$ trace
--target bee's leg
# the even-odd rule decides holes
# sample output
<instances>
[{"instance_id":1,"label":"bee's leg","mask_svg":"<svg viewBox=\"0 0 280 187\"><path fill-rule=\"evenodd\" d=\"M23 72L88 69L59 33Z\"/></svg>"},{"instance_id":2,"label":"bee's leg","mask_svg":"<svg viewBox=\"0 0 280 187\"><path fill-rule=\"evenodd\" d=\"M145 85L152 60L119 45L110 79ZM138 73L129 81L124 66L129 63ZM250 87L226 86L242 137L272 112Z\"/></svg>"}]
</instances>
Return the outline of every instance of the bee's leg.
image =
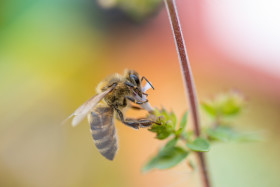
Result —
<instances>
[{"instance_id":1,"label":"bee's leg","mask_svg":"<svg viewBox=\"0 0 280 187\"><path fill-rule=\"evenodd\" d=\"M142 128L149 127L154 123L157 123L148 119L142 119L144 118L136 119L130 118L126 118L126 120L127 122L131 122L136 124L140 124L138 125Z\"/></svg>"},{"instance_id":2,"label":"bee's leg","mask_svg":"<svg viewBox=\"0 0 280 187\"><path fill-rule=\"evenodd\" d=\"M135 110L142 110L143 108L136 106L131 106L129 107Z\"/></svg>"},{"instance_id":3,"label":"bee's leg","mask_svg":"<svg viewBox=\"0 0 280 187\"><path fill-rule=\"evenodd\" d=\"M130 87L134 88L136 86L131 83L127 81L126 80L125 84Z\"/></svg>"},{"instance_id":4,"label":"bee's leg","mask_svg":"<svg viewBox=\"0 0 280 187\"><path fill-rule=\"evenodd\" d=\"M136 88L136 86L131 83L127 81L126 80L125 84L130 87L132 88ZM148 94L143 92L142 94L148 96ZM154 89L152 85L149 83L153 89ZM146 102L147 102L147 101L146 100Z\"/></svg>"},{"instance_id":5,"label":"bee's leg","mask_svg":"<svg viewBox=\"0 0 280 187\"><path fill-rule=\"evenodd\" d=\"M121 121L126 125L127 125L135 129L139 129L139 127L147 127L151 126L151 125L156 122L146 119L133 119L127 118L129 119L124 119L123 113L116 107L115 108L115 109L117 112Z\"/></svg>"},{"instance_id":6,"label":"bee's leg","mask_svg":"<svg viewBox=\"0 0 280 187\"><path fill-rule=\"evenodd\" d=\"M127 99L137 104L143 104L148 102L148 100L143 101L139 101L133 98L134 97L126 96Z\"/></svg>"},{"instance_id":7,"label":"bee's leg","mask_svg":"<svg viewBox=\"0 0 280 187\"><path fill-rule=\"evenodd\" d=\"M117 112L119 117L123 124L124 123L126 125L127 125L135 129L139 129L139 124L133 123L125 120L122 112L116 107L114 107Z\"/></svg>"}]
</instances>

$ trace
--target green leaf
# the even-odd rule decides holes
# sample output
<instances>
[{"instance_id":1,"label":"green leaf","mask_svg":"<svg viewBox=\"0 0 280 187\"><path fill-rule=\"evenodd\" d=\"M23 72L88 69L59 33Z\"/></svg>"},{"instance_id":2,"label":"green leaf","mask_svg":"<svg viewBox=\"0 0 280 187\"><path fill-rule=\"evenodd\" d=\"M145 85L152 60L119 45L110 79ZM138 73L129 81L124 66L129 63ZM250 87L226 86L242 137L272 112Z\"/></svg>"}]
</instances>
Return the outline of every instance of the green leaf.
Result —
<instances>
[{"instance_id":1,"label":"green leaf","mask_svg":"<svg viewBox=\"0 0 280 187\"><path fill-rule=\"evenodd\" d=\"M165 152L167 152L174 147L175 147L176 144L178 140L177 138L174 138L172 139L166 143L166 145L160 150L159 154L165 154Z\"/></svg>"},{"instance_id":2,"label":"green leaf","mask_svg":"<svg viewBox=\"0 0 280 187\"><path fill-rule=\"evenodd\" d=\"M217 110L214 105L213 103L209 102L203 102L201 105L205 112L209 114L209 115L214 117L217 116Z\"/></svg>"},{"instance_id":3,"label":"green leaf","mask_svg":"<svg viewBox=\"0 0 280 187\"><path fill-rule=\"evenodd\" d=\"M191 143L187 143L187 145L191 150L199 152L205 152L209 151L210 146L209 142L205 139L201 138L197 138Z\"/></svg>"},{"instance_id":4,"label":"green leaf","mask_svg":"<svg viewBox=\"0 0 280 187\"><path fill-rule=\"evenodd\" d=\"M156 108L153 110L154 115L158 118L161 116L162 116L160 110Z\"/></svg>"},{"instance_id":5,"label":"green leaf","mask_svg":"<svg viewBox=\"0 0 280 187\"><path fill-rule=\"evenodd\" d=\"M180 128L175 132L175 136L178 137L180 137L181 133L182 135L183 130L184 129Z\"/></svg>"},{"instance_id":6,"label":"green leaf","mask_svg":"<svg viewBox=\"0 0 280 187\"><path fill-rule=\"evenodd\" d=\"M183 129L181 130L184 131L185 130L187 123L188 116L188 112L185 112L181 120L179 128Z\"/></svg>"},{"instance_id":7,"label":"green leaf","mask_svg":"<svg viewBox=\"0 0 280 187\"><path fill-rule=\"evenodd\" d=\"M223 102L220 107L221 112L224 116L225 115L229 116L238 114L241 110L243 106L244 102L242 97L237 95L232 93L233 94L229 94L228 96L224 98Z\"/></svg>"},{"instance_id":8,"label":"green leaf","mask_svg":"<svg viewBox=\"0 0 280 187\"><path fill-rule=\"evenodd\" d=\"M252 132L254 133L242 133L235 130L230 127L226 126L220 126L214 129L209 129L206 131L210 139L223 142L233 141L242 142L258 141L261 139L259 135L259 134Z\"/></svg>"},{"instance_id":9,"label":"green leaf","mask_svg":"<svg viewBox=\"0 0 280 187\"><path fill-rule=\"evenodd\" d=\"M170 124L166 123L164 125L164 123L161 125L156 125L158 124L151 125L153 126L149 129L148 130L152 132L155 132L157 134L156 137L158 139L165 139L171 135L173 130L173 128Z\"/></svg>"},{"instance_id":10,"label":"green leaf","mask_svg":"<svg viewBox=\"0 0 280 187\"><path fill-rule=\"evenodd\" d=\"M175 132L175 135L178 137L182 135L182 134L185 130L187 123L188 112L185 112L181 120L179 125L179 129Z\"/></svg>"},{"instance_id":11,"label":"green leaf","mask_svg":"<svg viewBox=\"0 0 280 187\"><path fill-rule=\"evenodd\" d=\"M154 110L154 114L155 114L157 118L157 122L162 125L158 125L154 124L149 130L153 132L157 133L156 138L159 139L165 139L169 137L174 132L176 125L177 118L174 112L168 113L164 108L160 110L156 109Z\"/></svg>"},{"instance_id":12,"label":"green leaf","mask_svg":"<svg viewBox=\"0 0 280 187\"><path fill-rule=\"evenodd\" d=\"M173 111L169 113L165 108L163 108L158 112L160 113L159 117L163 117L163 121L166 123L168 123L175 129L177 121L177 118L174 112Z\"/></svg>"},{"instance_id":13,"label":"green leaf","mask_svg":"<svg viewBox=\"0 0 280 187\"><path fill-rule=\"evenodd\" d=\"M213 100L209 100L202 103L201 105L204 110L211 116L215 117L220 116L232 116L238 114L242 109L245 103L244 96L238 92L234 91L230 91L230 92L217 95Z\"/></svg>"},{"instance_id":14,"label":"green leaf","mask_svg":"<svg viewBox=\"0 0 280 187\"><path fill-rule=\"evenodd\" d=\"M239 142L248 142L261 141L263 140L262 136L258 133L254 132L251 132L247 133L239 133L239 135L236 135L233 140Z\"/></svg>"},{"instance_id":15,"label":"green leaf","mask_svg":"<svg viewBox=\"0 0 280 187\"><path fill-rule=\"evenodd\" d=\"M159 154L153 158L144 166L142 170L143 172L147 172L153 169L167 169L175 166L185 159L188 155L190 153L180 147L173 147L168 149L168 151L160 152L159 153Z\"/></svg>"},{"instance_id":16,"label":"green leaf","mask_svg":"<svg viewBox=\"0 0 280 187\"><path fill-rule=\"evenodd\" d=\"M214 129L209 129L206 131L210 139L224 142L230 141L234 135L234 131L231 128L223 126L220 126Z\"/></svg>"},{"instance_id":17,"label":"green leaf","mask_svg":"<svg viewBox=\"0 0 280 187\"><path fill-rule=\"evenodd\" d=\"M176 128L177 120L177 118L174 112L173 111L171 112L169 117L173 124L173 127Z\"/></svg>"},{"instance_id":18,"label":"green leaf","mask_svg":"<svg viewBox=\"0 0 280 187\"><path fill-rule=\"evenodd\" d=\"M160 112L163 117L164 117L165 121L171 120L170 119L169 115L166 109L164 108L162 108L162 110Z\"/></svg>"}]
</instances>

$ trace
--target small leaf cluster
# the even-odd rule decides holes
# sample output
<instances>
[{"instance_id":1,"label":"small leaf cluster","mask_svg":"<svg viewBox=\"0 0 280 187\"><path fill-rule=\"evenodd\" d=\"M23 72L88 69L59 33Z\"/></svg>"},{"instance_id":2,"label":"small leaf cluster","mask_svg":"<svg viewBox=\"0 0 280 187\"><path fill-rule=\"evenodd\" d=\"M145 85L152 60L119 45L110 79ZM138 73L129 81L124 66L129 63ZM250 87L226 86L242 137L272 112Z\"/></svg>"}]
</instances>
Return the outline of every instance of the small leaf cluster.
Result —
<instances>
[{"instance_id":1,"label":"small leaf cluster","mask_svg":"<svg viewBox=\"0 0 280 187\"><path fill-rule=\"evenodd\" d=\"M238 115L244 107L245 103L245 101L244 97L240 92L236 91L231 91L227 93L222 93L218 95L214 98L210 100L207 100L201 103L201 105L205 112L214 118L229 117Z\"/></svg>"},{"instance_id":2,"label":"small leaf cluster","mask_svg":"<svg viewBox=\"0 0 280 187\"><path fill-rule=\"evenodd\" d=\"M243 96L237 92L231 92L227 94L221 94L215 97L214 99L205 101L201 104L201 108L209 115L212 120L206 127L202 129L200 137L196 137L193 130L186 130L188 119L188 113L186 111L179 122L174 112L169 112L165 109L155 109L153 114L156 119L157 124L155 124L148 130L156 134L156 139L163 140L169 139L166 143L150 161L143 167L143 171L146 172L155 169L167 169L175 166L185 160L190 155L195 152L206 152L210 150L210 144L217 142L240 141L247 141L256 140L258 137L251 133L241 133L235 130L230 123L223 121L229 117L236 117L241 112L245 105L245 101Z\"/></svg>"},{"instance_id":3,"label":"small leaf cluster","mask_svg":"<svg viewBox=\"0 0 280 187\"><path fill-rule=\"evenodd\" d=\"M222 142L237 141L242 142L258 140L260 139L256 133L249 133L239 132L235 130L232 124L233 120L240 114L245 105L245 101L244 97L240 92L234 91L229 92L220 94L211 100L208 100L201 103L201 106L205 113L212 118L212 124L208 125L203 131L206 135L209 141L217 141Z\"/></svg>"},{"instance_id":4,"label":"small leaf cluster","mask_svg":"<svg viewBox=\"0 0 280 187\"><path fill-rule=\"evenodd\" d=\"M192 133L187 134L186 129L188 118L188 112L185 112L182 118L178 124L177 122L177 118L174 112L168 112L164 109L159 110L157 108L154 112L154 114L157 118L157 124L153 125L149 130L150 131L156 133L156 138L160 140L169 139L165 145L159 151L156 156L155 156L143 167L143 172L146 172L152 169L167 169L175 166L187 158L190 153L194 151L199 152L204 152L209 150L209 144L207 140L201 137L193 139L194 138Z\"/></svg>"},{"instance_id":5,"label":"small leaf cluster","mask_svg":"<svg viewBox=\"0 0 280 187\"><path fill-rule=\"evenodd\" d=\"M162 140L168 138L172 133L176 134L180 133L176 129L177 118L174 112L169 113L164 109L160 110L156 109L154 110L154 114L157 118L157 123L162 125L154 125L148 130L156 133L156 138ZM182 126L186 126L187 118L187 112L185 115L185 119L182 119Z\"/></svg>"}]
</instances>

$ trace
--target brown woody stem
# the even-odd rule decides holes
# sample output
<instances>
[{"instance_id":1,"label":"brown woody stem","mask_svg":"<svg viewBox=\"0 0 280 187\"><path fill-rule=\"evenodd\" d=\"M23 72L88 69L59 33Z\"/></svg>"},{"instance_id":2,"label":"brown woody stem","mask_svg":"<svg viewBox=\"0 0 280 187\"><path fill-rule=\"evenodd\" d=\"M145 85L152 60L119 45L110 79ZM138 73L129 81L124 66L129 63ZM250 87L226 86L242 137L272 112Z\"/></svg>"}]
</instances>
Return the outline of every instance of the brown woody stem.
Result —
<instances>
[{"instance_id":1,"label":"brown woody stem","mask_svg":"<svg viewBox=\"0 0 280 187\"><path fill-rule=\"evenodd\" d=\"M178 15L176 8L175 0L164 0L169 17L173 33L178 54L182 72L185 87L188 98L190 108L194 125L195 134L197 137L200 136L200 124L198 112L198 107L197 96L194 82L189 61L186 48L184 41L182 32ZM210 183L207 170L204 154L200 152L197 152L197 157L198 159L204 187L211 187Z\"/></svg>"}]
</instances>

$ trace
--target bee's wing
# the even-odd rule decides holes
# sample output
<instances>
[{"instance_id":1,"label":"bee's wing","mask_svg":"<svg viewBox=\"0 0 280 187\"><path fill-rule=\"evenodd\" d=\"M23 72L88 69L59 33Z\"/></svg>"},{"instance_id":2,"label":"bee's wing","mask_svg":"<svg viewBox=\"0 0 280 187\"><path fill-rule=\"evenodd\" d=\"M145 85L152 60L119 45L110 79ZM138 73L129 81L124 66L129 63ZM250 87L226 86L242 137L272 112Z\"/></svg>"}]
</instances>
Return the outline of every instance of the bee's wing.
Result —
<instances>
[{"instance_id":1,"label":"bee's wing","mask_svg":"<svg viewBox=\"0 0 280 187\"><path fill-rule=\"evenodd\" d=\"M110 92L114 89L116 85L113 85L113 86L109 88L105 91L101 93L94 96L87 101L82 105L73 113L62 122L62 124L64 123L73 116L74 116L73 120L72 121L72 126L75 126L79 124L86 116L89 111L95 106Z\"/></svg>"},{"instance_id":2,"label":"bee's wing","mask_svg":"<svg viewBox=\"0 0 280 187\"><path fill-rule=\"evenodd\" d=\"M113 160L118 148L118 145L116 131L113 120L113 115L114 113L113 108L100 104L94 110L89 113L88 118L91 127L91 131L94 142L100 153L106 158L110 160Z\"/></svg>"}]
</instances>

